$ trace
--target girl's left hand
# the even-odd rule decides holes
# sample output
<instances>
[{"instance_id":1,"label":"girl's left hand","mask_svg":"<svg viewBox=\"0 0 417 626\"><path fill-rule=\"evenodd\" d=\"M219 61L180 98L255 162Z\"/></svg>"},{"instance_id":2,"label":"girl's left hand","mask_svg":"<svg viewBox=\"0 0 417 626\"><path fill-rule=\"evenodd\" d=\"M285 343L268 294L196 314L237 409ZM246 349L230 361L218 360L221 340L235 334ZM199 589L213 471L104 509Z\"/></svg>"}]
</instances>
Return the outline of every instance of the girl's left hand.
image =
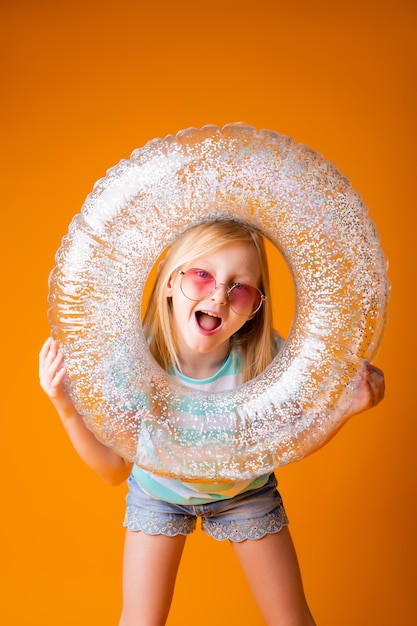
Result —
<instances>
[{"instance_id":1,"label":"girl's left hand","mask_svg":"<svg viewBox=\"0 0 417 626\"><path fill-rule=\"evenodd\" d=\"M370 363L366 363L361 371L360 376L357 382L354 394L352 395L349 410L349 415L354 415L367 410L375 406L381 402L384 397L385 389L385 383L383 371Z\"/></svg>"},{"instance_id":2,"label":"girl's left hand","mask_svg":"<svg viewBox=\"0 0 417 626\"><path fill-rule=\"evenodd\" d=\"M383 371L366 361L361 369L349 385L344 390L338 400L334 410L339 412L341 419L339 426L321 443L312 447L308 454L309 454L321 448L331 440L335 435L350 418L355 415L363 412L375 406L381 402L384 396L385 388L384 374Z\"/></svg>"}]
</instances>

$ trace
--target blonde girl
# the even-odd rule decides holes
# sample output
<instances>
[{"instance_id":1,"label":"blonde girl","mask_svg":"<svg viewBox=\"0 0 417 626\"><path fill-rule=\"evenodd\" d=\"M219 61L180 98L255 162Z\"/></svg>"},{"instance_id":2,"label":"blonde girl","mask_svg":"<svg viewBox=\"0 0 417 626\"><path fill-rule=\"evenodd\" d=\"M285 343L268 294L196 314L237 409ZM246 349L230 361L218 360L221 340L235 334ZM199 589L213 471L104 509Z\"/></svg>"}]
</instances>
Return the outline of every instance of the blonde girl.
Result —
<instances>
[{"instance_id":1,"label":"blonde girl","mask_svg":"<svg viewBox=\"0 0 417 626\"><path fill-rule=\"evenodd\" d=\"M110 484L118 484L127 479L129 487L125 520L126 532L123 577L123 606L119 626L162 626L167 620L177 573L186 538L196 528L196 519L201 518L201 529L216 540L231 542L265 620L269 626L312 626L314 621L305 598L299 567L288 527L287 519L274 474L228 483L195 483L159 476L129 463L99 442L85 426L63 385L65 370L62 355L56 342L48 338L40 353L40 383L51 399L77 452L88 465ZM261 373L279 350L282 340L272 329L271 299L267 262L262 237L250 226L229 220L216 220L189 229L172 244L159 270L144 319L144 327L153 356L162 367L185 386L215 393L232 389ZM365 370L349 415L361 412L377 404L384 395L384 379L381 371L370 365ZM213 606L221 607L221 598L212 597Z\"/></svg>"}]
</instances>

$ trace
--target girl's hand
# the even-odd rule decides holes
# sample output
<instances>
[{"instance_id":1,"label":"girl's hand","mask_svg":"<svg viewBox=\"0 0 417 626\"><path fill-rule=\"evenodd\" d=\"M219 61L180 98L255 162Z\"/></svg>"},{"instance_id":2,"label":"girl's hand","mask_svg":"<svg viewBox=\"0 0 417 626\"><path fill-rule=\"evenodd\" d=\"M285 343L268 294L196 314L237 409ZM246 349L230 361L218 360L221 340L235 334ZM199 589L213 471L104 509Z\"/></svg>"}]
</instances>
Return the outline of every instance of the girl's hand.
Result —
<instances>
[{"instance_id":1,"label":"girl's hand","mask_svg":"<svg viewBox=\"0 0 417 626\"><path fill-rule=\"evenodd\" d=\"M312 447L307 456L326 445L352 416L367 410L377 405L384 398L385 386L384 375L382 371L368 362L366 362L351 384L344 390L339 399L335 408L343 419L341 421L339 426L320 444Z\"/></svg>"},{"instance_id":2,"label":"girl's hand","mask_svg":"<svg viewBox=\"0 0 417 626\"><path fill-rule=\"evenodd\" d=\"M351 395L348 416L352 416L367 410L375 406L381 402L384 396L385 390L384 372L370 363L365 363L356 382L354 391Z\"/></svg>"},{"instance_id":3,"label":"girl's hand","mask_svg":"<svg viewBox=\"0 0 417 626\"><path fill-rule=\"evenodd\" d=\"M59 349L58 343L50 337L42 347L39 357L39 370L40 384L53 403L58 413L70 439L75 449L87 465L92 469L104 480L110 484L117 485L124 481L130 473L132 464L121 457L109 447L98 441L95 436L86 426L81 416L77 411L64 384L65 371L63 355Z\"/></svg>"},{"instance_id":4,"label":"girl's hand","mask_svg":"<svg viewBox=\"0 0 417 626\"><path fill-rule=\"evenodd\" d=\"M64 357L60 350L57 342L49 337L42 347L39 356L39 371L40 385L49 397L60 414L68 414L74 412L75 408L68 392L63 383L66 372L64 364Z\"/></svg>"}]
</instances>

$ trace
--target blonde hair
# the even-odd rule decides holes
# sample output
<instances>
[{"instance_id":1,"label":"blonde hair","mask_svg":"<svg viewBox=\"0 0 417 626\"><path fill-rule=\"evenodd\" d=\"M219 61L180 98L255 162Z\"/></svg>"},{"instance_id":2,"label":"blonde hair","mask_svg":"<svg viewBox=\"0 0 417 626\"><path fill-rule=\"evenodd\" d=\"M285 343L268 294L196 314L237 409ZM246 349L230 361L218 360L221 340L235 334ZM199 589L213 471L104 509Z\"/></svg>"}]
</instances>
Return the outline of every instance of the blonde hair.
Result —
<instances>
[{"instance_id":1,"label":"blonde hair","mask_svg":"<svg viewBox=\"0 0 417 626\"><path fill-rule=\"evenodd\" d=\"M144 331L149 340L151 354L166 372L174 365L179 368L177 348L173 323L171 298L167 297L167 287L170 277L177 267L191 262L195 259L209 254L230 243L245 243L254 247L258 255L261 274L259 287L266 297L262 306L252 319L248 320L231 339L234 344L241 346L243 383L259 375L272 360L274 353L271 300L270 293L268 264L262 236L248 225L232 220L216 220L194 226L186 231L172 243L159 269L150 297L144 319Z\"/></svg>"}]
</instances>

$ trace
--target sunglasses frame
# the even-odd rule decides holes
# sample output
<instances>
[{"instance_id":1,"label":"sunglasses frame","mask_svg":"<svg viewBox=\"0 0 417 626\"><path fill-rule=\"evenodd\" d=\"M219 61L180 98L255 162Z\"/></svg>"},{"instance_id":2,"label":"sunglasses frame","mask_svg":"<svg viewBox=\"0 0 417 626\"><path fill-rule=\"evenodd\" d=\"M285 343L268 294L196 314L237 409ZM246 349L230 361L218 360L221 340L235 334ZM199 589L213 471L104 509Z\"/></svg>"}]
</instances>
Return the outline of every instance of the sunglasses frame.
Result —
<instances>
[{"instance_id":1,"label":"sunglasses frame","mask_svg":"<svg viewBox=\"0 0 417 626\"><path fill-rule=\"evenodd\" d=\"M238 282L234 283L230 286L224 283L217 283L213 275L209 272L201 268L191 268L185 272L178 267L174 269L181 277L180 287L183 294L186 298L190 300L195 302L209 298L216 290L220 286L227 286L227 297L229 305L235 314L245 317L250 317L256 314L260 309L263 303L266 299L266 295L262 293L260 289L251 285L247 285L246 283L240 283ZM183 276L193 270L199 270L205 272L212 277L215 286L213 290L206 295L201 298L194 299L189 297L183 290L182 282ZM230 301L230 294L234 288L241 285L257 290L260 295L260 301L258 307L252 312L248 314L238 313L233 307Z\"/></svg>"}]
</instances>

